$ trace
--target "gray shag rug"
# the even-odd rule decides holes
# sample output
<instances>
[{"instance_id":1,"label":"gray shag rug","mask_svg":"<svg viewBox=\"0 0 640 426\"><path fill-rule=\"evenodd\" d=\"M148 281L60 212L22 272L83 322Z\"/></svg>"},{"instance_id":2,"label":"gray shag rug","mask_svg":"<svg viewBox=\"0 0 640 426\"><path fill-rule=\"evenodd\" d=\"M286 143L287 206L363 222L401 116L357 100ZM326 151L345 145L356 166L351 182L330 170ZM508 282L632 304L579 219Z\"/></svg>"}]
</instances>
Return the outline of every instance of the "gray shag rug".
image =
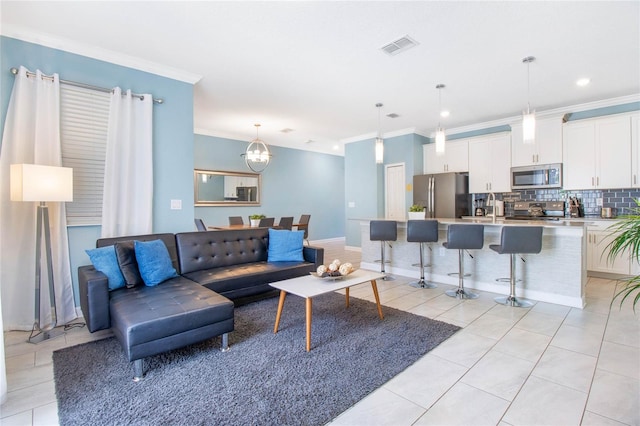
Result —
<instances>
[{"instance_id":1,"label":"gray shag rug","mask_svg":"<svg viewBox=\"0 0 640 426\"><path fill-rule=\"evenodd\" d=\"M145 359L145 380L138 383L132 381L133 370L116 338L109 338L55 351L53 355L54 375L60 425L323 425L333 419L455 333L460 327L383 306L384 320L380 320L374 303L352 298L350 308L345 308L345 296L333 293L313 298L312 350L305 352L305 300L293 295L287 295L278 334L272 334L278 299L270 298L235 308L235 330L229 337L231 351L220 352L220 337Z\"/></svg>"}]
</instances>

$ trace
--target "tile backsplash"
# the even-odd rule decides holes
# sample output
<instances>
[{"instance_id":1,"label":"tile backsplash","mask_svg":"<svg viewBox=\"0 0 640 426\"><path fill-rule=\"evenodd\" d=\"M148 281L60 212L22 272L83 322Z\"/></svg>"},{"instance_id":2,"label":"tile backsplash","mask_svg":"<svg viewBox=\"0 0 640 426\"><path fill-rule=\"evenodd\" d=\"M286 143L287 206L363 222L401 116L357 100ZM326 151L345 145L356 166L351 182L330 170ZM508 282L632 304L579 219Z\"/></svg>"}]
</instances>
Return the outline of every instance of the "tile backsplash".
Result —
<instances>
[{"instance_id":1,"label":"tile backsplash","mask_svg":"<svg viewBox=\"0 0 640 426\"><path fill-rule=\"evenodd\" d=\"M568 204L568 197L577 197L583 205L585 216L600 216L600 206L597 205L597 199L602 198L602 207L613 207L617 209L618 216L631 213L629 209L636 206L634 199L640 199L640 188L631 188L629 189L587 190L567 191L556 189L548 189L515 191L511 193L497 194L497 199L505 199L505 215L512 214L513 207L513 203L508 201L518 198L523 201L565 201L567 205L565 215L569 217ZM486 194L474 194L474 199L482 198L486 198Z\"/></svg>"}]
</instances>

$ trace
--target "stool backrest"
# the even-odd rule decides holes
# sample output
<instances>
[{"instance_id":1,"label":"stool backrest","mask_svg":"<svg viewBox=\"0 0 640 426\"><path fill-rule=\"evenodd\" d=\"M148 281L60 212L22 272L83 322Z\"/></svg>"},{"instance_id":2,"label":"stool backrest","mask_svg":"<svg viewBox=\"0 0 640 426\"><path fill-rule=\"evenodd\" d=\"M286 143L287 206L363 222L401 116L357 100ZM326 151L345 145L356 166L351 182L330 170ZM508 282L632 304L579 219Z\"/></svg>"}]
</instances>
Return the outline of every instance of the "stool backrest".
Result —
<instances>
[{"instance_id":1,"label":"stool backrest","mask_svg":"<svg viewBox=\"0 0 640 426\"><path fill-rule=\"evenodd\" d=\"M501 234L501 253L511 253L515 254L534 253L540 253L542 246L542 238L543 228L538 226L503 226Z\"/></svg>"},{"instance_id":2,"label":"stool backrest","mask_svg":"<svg viewBox=\"0 0 640 426\"><path fill-rule=\"evenodd\" d=\"M385 220L371 220L370 223L370 241L397 241L397 221Z\"/></svg>"},{"instance_id":3,"label":"stool backrest","mask_svg":"<svg viewBox=\"0 0 640 426\"><path fill-rule=\"evenodd\" d=\"M447 235L447 249L482 249L484 242L484 225L478 224L452 224L448 226Z\"/></svg>"},{"instance_id":4,"label":"stool backrest","mask_svg":"<svg viewBox=\"0 0 640 426\"><path fill-rule=\"evenodd\" d=\"M438 220L408 220L407 225L407 242L438 242Z\"/></svg>"}]
</instances>

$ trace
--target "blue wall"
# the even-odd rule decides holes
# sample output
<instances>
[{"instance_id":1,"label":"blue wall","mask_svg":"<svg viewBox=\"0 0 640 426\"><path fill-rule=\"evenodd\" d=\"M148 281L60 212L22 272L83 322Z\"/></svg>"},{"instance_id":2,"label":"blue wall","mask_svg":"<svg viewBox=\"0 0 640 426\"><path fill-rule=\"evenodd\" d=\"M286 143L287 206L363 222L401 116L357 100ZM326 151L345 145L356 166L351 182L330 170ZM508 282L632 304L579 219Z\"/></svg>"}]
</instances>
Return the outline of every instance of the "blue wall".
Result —
<instances>
[{"instance_id":1,"label":"blue wall","mask_svg":"<svg viewBox=\"0 0 640 426\"><path fill-rule=\"evenodd\" d=\"M33 71L39 69L47 74L58 73L61 79L80 82L102 87L119 87L138 93L151 93L155 98L164 98L165 104L154 106L153 144L154 186L153 232L179 232L193 229L193 85L133 69L6 37L0 37L0 125L3 129L14 77L8 69L22 65ZM77 304L77 266L91 263L83 250L94 247L100 232L100 226L83 226L69 228L70 256ZM182 199L182 210L170 210L170 199Z\"/></svg>"},{"instance_id":2,"label":"blue wall","mask_svg":"<svg viewBox=\"0 0 640 426\"><path fill-rule=\"evenodd\" d=\"M228 225L228 216L242 216L247 223L247 216L253 214L263 214L269 217L275 217L277 222L281 216L293 216L296 223L301 214L310 214L309 239L316 240L340 237L345 236L344 195L345 166L343 157L274 146L270 146L273 156L270 164L262 173L261 206L199 206L194 209L196 217L203 219L206 225ZM241 156L249 142L202 135L194 135L194 167L199 169L244 172L250 172Z\"/></svg>"}]
</instances>

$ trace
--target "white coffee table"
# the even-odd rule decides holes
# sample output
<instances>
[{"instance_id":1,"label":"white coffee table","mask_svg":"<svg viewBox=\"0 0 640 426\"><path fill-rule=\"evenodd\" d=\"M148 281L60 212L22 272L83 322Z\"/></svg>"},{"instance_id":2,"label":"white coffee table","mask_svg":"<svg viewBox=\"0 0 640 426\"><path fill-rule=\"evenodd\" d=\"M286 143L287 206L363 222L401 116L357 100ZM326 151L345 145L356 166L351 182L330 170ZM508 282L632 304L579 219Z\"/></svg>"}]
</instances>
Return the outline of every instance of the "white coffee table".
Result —
<instances>
[{"instance_id":1,"label":"white coffee table","mask_svg":"<svg viewBox=\"0 0 640 426\"><path fill-rule=\"evenodd\" d=\"M287 293L290 293L305 298L306 302L306 351L310 351L311 344L312 298L319 295L343 289L346 291L346 307L349 308L349 287L370 281L374 295L380 319L384 319L380 303L376 280L381 278L385 275L379 272L360 269L339 280L331 280L321 279L311 275L303 276L272 283L269 285L280 290L280 297L276 317L274 329L274 334L277 333L284 303Z\"/></svg>"}]
</instances>

